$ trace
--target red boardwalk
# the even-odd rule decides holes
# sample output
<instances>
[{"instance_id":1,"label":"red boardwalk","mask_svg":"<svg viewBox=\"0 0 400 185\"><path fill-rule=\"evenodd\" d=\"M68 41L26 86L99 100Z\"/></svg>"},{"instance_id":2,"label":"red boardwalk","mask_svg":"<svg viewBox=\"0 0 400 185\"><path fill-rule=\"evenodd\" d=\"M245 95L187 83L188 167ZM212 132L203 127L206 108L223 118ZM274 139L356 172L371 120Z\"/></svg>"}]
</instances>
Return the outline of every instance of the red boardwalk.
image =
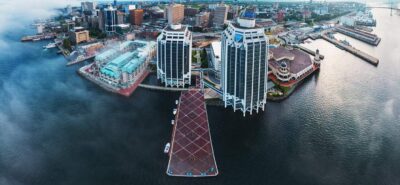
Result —
<instances>
[{"instance_id":1,"label":"red boardwalk","mask_svg":"<svg viewBox=\"0 0 400 185\"><path fill-rule=\"evenodd\" d=\"M192 177L203 177L216 176L218 173L217 166L215 160L209 128L207 112L203 93L197 89L192 89L181 94L175 121L173 133L172 143L167 171L167 174L171 176Z\"/></svg>"}]
</instances>

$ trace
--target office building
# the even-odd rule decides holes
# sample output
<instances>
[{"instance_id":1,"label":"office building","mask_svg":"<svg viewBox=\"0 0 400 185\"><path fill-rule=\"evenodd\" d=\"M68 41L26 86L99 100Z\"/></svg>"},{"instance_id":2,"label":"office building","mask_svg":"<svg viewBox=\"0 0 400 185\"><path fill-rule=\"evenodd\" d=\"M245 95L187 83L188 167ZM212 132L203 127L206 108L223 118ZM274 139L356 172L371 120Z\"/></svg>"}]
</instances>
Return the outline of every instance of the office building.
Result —
<instances>
[{"instance_id":1,"label":"office building","mask_svg":"<svg viewBox=\"0 0 400 185\"><path fill-rule=\"evenodd\" d=\"M96 2L81 2L81 6L82 12L89 11L95 11L97 4Z\"/></svg>"},{"instance_id":2,"label":"office building","mask_svg":"<svg viewBox=\"0 0 400 185\"><path fill-rule=\"evenodd\" d=\"M223 4L218 5L220 6L215 7L215 11L214 9L213 14L212 16L213 18L212 20L214 27L221 27L226 23L228 10L228 6Z\"/></svg>"},{"instance_id":3,"label":"office building","mask_svg":"<svg viewBox=\"0 0 400 185\"><path fill-rule=\"evenodd\" d=\"M183 21L184 17L184 5L180 4L171 4L166 8L168 9L167 14L168 24L179 24Z\"/></svg>"},{"instance_id":4,"label":"office building","mask_svg":"<svg viewBox=\"0 0 400 185\"><path fill-rule=\"evenodd\" d=\"M261 107L263 111L266 103L268 60L268 39L264 32L264 28L256 26L254 16L246 17L238 18L237 22L233 22L229 24L227 29L223 32L221 46L221 85L223 93L223 99L225 107L232 106L234 111L238 110L242 111L244 116L248 111L251 115L254 111L258 112Z\"/></svg>"},{"instance_id":5,"label":"office building","mask_svg":"<svg viewBox=\"0 0 400 185\"><path fill-rule=\"evenodd\" d=\"M210 12L202 12L196 15L196 21L195 26L200 27L208 27L209 25L210 16Z\"/></svg>"},{"instance_id":6,"label":"office building","mask_svg":"<svg viewBox=\"0 0 400 185\"><path fill-rule=\"evenodd\" d=\"M78 44L82 42L86 42L90 40L89 33L89 31L84 29L83 27L74 27L73 29L69 31L69 38L74 44Z\"/></svg>"},{"instance_id":7,"label":"office building","mask_svg":"<svg viewBox=\"0 0 400 185\"><path fill-rule=\"evenodd\" d=\"M117 12L116 8L115 8L110 5L108 7L103 10L104 18L104 24L105 28L104 29L105 31L108 35L113 34L116 32L116 26L118 21L117 20Z\"/></svg>"},{"instance_id":8,"label":"office building","mask_svg":"<svg viewBox=\"0 0 400 185\"><path fill-rule=\"evenodd\" d=\"M121 11L117 11L117 22L118 26L120 24L125 24L125 13Z\"/></svg>"},{"instance_id":9,"label":"office building","mask_svg":"<svg viewBox=\"0 0 400 185\"><path fill-rule=\"evenodd\" d=\"M178 87L183 87L186 85L190 85L191 77L191 67L192 39L192 35L186 26L179 25L170 25L165 28L162 32L157 39L157 78L161 80L162 83L165 83L165 86Z\"/></svg>"},{"instance_id":10,"label":"office building","mask_svg":"<svg viewBox=\"0 0 400 185\"><path fill-rule=\"evenodd\" d=\"M136 25L140 26L142 24L143 20L143 13L144 13L143 9L133 9L135 10L130 10L130 21L131 25Z\"/></svg>"}]
</instances>

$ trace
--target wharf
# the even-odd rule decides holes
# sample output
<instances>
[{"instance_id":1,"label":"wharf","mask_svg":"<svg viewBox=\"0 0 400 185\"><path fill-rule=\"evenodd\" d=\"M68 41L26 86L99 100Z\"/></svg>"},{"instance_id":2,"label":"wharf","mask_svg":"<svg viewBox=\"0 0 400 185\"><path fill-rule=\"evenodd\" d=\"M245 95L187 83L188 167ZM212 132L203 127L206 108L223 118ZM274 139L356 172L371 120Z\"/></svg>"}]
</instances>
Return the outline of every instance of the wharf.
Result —
<instances>
[{"instance_id":1,"label":"wharf","mask_svg":"<svg viewBox=\"0 0 400 185\"><path fill-rule=\"evenodd\" d=\"M315 56L316 52L309 49L300 45L293 45L294 47L299 49L313 56ZM320 60L323 60L324 59L324 55L320 54Z\"/></svg>"},{"instance_id":2,"label":"wharf","mask_svg":"<svg viewBox=\"0 0 400 185\"><path fill-rule=\"evenodd\" d=\"M342 43L335 39L330 38L324 34L322 34L322 38L333 44L342 48L350 53L374 65L378 65L380 60L366 53L351 46L346 45Z\"/></svg>"},{"instance_id":3,"label":"wharf","mask_svg":"<svg viewBox=\"0 0 400 185\"><path fill-rule=\"evenodd\" d=\"M199 89L190 89L190 90L182 92L180 97L173 132L171 149L169 153L169 160L166 173L170 176L187 177L210 177L218 175L218 171L213 150L211 137L209 129L208 117L203 92Z\"/></svg>"},{"instance_id":4,"label":"wharf","mask_svg":"<svg viewBox=\"0 0 400 185\"><path fill-rule=\"evenodd\" d=\"M21 42L38 41L43 40L47 40L54 39L56 37L56 33L48 33L44 34L40 34L36 35L25 36L21 38Z\"/></svg>"},{"instance_id":5,"label":"wharf","mask_svg":"<svg viewBox=\"0 0 400 185\"><path fill-rule=\"evenodd\" d=\"M354 29L345 27L343 26L337 26L335 30L338 32L348 36L366 43L371 45L376 46L380 43L381 39L377 35L369 33L368 32Z\"/></svg>"}]
</instances>

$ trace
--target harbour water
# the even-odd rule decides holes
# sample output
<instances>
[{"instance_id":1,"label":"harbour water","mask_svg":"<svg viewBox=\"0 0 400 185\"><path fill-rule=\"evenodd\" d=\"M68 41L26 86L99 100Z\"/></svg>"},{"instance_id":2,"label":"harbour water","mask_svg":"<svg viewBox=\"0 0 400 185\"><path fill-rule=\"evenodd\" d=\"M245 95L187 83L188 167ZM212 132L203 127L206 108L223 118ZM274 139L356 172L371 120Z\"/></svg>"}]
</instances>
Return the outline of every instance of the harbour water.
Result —
<instances>
[{"instance_id":1,"label":"harbour water","mask_svg":"<svg viewBox=\"0 0 400 185\"><path fill-rule=\"evenodd\" d=\"M377 9L373 11L378 23L374 32L383 39L377 48L347 37L350 44L380 59L379 66L372 65L322 40L318 40L305 46L312 49L318 48L325 57L319 73L308 79L285 101L278 103L268 103L265 112L243 118L241 113L219 107L207 107L215 155L220 174L216 177L199 179L169 177L165 174L168 158L163 152L164 145L171 137L171 127L172 111L179 93L153 91L140 88L128 98L109 93L77 75L78 66L66 67L64 58L56 54L56 50L43 51L42 46L48 42L20 43L18 38L33 30L6 33L4 37L8 43L7 49L0 51L0 185L74 185L193 184L247 184L251 185L260 184L400 184L400 16L390 16L390 10Z\"/></svg>"}]
</instances>

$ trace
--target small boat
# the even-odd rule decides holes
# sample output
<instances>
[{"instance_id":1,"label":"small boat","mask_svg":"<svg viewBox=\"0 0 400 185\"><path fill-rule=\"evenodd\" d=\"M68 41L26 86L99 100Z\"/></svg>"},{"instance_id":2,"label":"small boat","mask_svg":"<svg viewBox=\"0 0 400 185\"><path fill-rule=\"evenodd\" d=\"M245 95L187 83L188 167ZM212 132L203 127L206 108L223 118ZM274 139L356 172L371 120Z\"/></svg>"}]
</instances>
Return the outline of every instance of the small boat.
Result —
<instances>
[{"instance_id":1,"label":"small boat","mask_svg":"<svg viewBox=\"0 0 400 185\"><path fill-rule=\"evenodd\" d=\"M174 120L171 120L171 125L174 125Z\"/></svg>"},{"instance_id":2,"label":"small boat","mask_svg":"<svg viewBox=\"0 0 400 185\"><path fill-rule=\"evenodd\" d=\"M164 151L164 153L167 153L165 154L169 153L170 145L169 141L165 146Z\"/></svg>"},{"instance_id":3,"label":"small boat","mask_svg":"<svg viewBox=\"0 0 400 185\"><path fill-rule=\"evenodd\" d=\"M54 43L49 43L45 46L42 47L45 49L49 49L57 47L56 46L56 44Z\"/></svg>"},{"instance_id":4,"label":"small boat","mask_svg":"<svg viewBox=\"0 0 400 185\"><path fill-rule=\"evenodd\" d=\"M176 106L179 102L177 99L175 102Z\"/></svg>"},{"instance_id":5,"label":"small boat","mask_svg":"<svg viewBox=\"0 0 400 185\"><path fill-rule=\"evenodd\" d=\"M173 112L174 115L176 115L177 111L177 109L174 109Z\"/></svg>"},{"instance_id":6,"label":"small boat","mask_svg":"<svg viewBox=\"0 0 400 185\"><path fill-rule=\"evenodd\" d=\"M351 46L349 42L346 40L340 40L339 42L347 46Z\"/></svg>"}]
</instances>

